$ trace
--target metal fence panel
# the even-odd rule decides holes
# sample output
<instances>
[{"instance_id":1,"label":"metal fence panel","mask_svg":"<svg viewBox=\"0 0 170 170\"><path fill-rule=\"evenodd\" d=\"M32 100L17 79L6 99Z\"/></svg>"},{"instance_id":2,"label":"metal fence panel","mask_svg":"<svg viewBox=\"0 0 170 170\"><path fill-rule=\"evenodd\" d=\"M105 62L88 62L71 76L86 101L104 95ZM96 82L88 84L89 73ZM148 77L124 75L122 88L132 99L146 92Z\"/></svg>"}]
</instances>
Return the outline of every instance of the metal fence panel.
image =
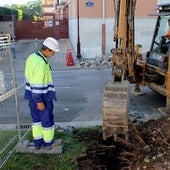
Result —
<instances>
[{"instance_id":1,"label":"metal fence panel","mask_svg":"<svg viewBox=\"0 0 170 170\"><path fill-rule=\"evenodd\" d=\"M27 103L24 99L24 69L25 65L23 64L28 56L36 50L41 43L41 41L34 40L32 41L23 41L17 42L13 44L11 43L7 43L0 46L0 169L8 159L15 149L17 143L21 141L25 133L21 133L21 129L26 122L31 122L29 113Z\"/></svg>"}]
</instances>

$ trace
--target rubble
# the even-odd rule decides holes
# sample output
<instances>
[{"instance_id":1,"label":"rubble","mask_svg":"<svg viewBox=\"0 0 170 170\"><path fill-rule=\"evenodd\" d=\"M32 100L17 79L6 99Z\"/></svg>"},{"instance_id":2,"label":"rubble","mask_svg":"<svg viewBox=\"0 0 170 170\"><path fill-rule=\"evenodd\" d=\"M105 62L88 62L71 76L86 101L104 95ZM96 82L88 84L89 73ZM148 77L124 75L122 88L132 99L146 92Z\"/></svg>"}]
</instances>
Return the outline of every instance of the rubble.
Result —
<instances>
[{"instance_id":1,"label":"rubble","mask_svg":"<svg viewBox=\"0 0 170 170\"><path fill-rule=\"evenodd\" d=\"M97 56L93 58L83 58L80 60L79 61L80 67L83 68L90 68L103 69L110 68L112 67L112 63L111 60L112 56L110 55L105 55L101 56Z\"/></svg>"},{"instance_id":2,"label":"rubble","mask_svg":"<svg viewBox=\"0 0 170 170\"><path fill-rule=\"evenodd\" d=\"M106 140L108 141L103 141L102 138L101 130L97 131L87 132L78 136L78 139L83 141L86 145L86 149L85 156L80 159L77 156L77 161L78 169L81 170L91 169L92 170L106 170L104 169L110 170L114 169L115 170L143 170L141 169L150 170L170 170L170 121L169 117L162 117L156 120L150 120L146 122L141 123L137 125L133 124L129 119L129 141L126 141L121 135L116 143L113 139Z\"/></svg>"}]
</instances>

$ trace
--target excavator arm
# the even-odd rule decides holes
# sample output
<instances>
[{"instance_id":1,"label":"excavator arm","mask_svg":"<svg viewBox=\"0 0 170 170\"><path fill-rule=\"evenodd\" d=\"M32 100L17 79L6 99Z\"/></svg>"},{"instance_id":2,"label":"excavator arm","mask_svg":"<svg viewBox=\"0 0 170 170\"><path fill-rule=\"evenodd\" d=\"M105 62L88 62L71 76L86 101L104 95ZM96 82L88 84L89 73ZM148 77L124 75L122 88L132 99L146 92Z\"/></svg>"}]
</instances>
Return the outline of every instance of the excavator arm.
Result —
<instances>
[{"instance_id":1,"label":"excavator arm","mask_svg":"<svg viewBox=\"0 0 170 170\"><path fill-rule=\"evenodd\" d=\"M135 73L135 69L136 55L134 41L134 17L136 2L136 0L116 0L118 1L113 0L114 2L114 9L116 9L115 15L114 38L115 43L115 47L112 51L112 65L113 70L112 74L113 76L113 81L131 80L129 81L132 82L136 81Z\"/></svg>"},{"instance_id":2,"label":"excavator arm","mask_svg":"<svg viewBox=\"0 0 170 170\"><path fill-rule=\"evenodd\" d=\"M103 132L103 139L106 140L107 138L114 137L114 140L117 140L117 134L124 134L126 139L128 139L128 111L129 99L130 83L135 83L135 90L138 94L142 94L140 91L140 85L144 85L166 97L166 107L157 109L164 114L170 114L170 51L169 41L163 42L159 40L167 30L166 29L166 25L169 21L170 17L170 3L161 4L157 6L156 11L157 9L158 14L156 14L157 18L157 22L156 23L150 50L146 55L146 60L142 60L142 54L139 53L140 45L135 45L134 26L136 0L113 0L115 12L114 39L113 37L115 47L111 50L112 54L112 74L113 80L106 82L104 89L103 102L103 124L102 128ZM170 25L168 24L168 29Z\"/></svg>"},{"instance_id":3,"label":"excavator arm","mask_svg":"<svg viewBox=\"0 0 170 170\"><path fill-rule=\"evenodd\" d=\"M129 100L130 82L137 82L136 73L136 68L137 54L135 50L134 39L134 16L135 12L136 0L116 0L118 1L113 0L114 4L115 14L114 37L113 39L115 43L115 48L111 49L112 55L112 74L113 80L106 82L104 90L103 103L103 127L102 125L103 133L103 139L105 140L113 136L115 141L117 140L117 134L124 134L126 139L128 139L128 108Z\"/></svg>"}]
</instances>

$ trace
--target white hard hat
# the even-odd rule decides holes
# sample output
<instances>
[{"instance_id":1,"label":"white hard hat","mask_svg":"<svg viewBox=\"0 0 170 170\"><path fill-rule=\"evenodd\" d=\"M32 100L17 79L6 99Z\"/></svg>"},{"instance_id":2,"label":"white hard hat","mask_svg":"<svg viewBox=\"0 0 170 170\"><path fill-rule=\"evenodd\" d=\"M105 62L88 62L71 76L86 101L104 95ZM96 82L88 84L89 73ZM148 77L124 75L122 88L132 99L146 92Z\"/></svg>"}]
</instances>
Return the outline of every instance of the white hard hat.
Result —
<instances>
[{"instance_id":1,"label":"white hard hat","mask_svg":"<svg viewBox=\"0 0 170 170\"><path fill-rule=\"evenodd\" d=\"M58 52L59 50L59 44L57 40L52 37L49 37L45 39L43 43L43 45L52 50L55 52Z\"/></svg>"}]
</instances>

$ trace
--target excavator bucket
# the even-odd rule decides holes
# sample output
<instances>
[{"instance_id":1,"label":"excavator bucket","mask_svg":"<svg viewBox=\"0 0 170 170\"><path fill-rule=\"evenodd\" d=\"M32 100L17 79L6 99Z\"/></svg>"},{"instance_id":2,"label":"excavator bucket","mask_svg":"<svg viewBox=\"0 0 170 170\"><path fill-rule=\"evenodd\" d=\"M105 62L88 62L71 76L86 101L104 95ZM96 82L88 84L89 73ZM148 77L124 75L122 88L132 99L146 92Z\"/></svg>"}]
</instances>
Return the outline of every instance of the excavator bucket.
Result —
<instances>
[{"instance_id":1,"label":"excavator bucket","mask_svg":"<svg viewBox=\"0 0 170 170\"><path fill-rule=\"evenodd\" d=\"M103 123L102 127L103 135L103 139L106 140L109 138L114 137L114 139L116 142L119 134L124 135L126 140L128 140L128 109L130 85L129 81L116 82L108 81L105 86L104 88L103 103Z\"/></svg>"}]
</instances>

